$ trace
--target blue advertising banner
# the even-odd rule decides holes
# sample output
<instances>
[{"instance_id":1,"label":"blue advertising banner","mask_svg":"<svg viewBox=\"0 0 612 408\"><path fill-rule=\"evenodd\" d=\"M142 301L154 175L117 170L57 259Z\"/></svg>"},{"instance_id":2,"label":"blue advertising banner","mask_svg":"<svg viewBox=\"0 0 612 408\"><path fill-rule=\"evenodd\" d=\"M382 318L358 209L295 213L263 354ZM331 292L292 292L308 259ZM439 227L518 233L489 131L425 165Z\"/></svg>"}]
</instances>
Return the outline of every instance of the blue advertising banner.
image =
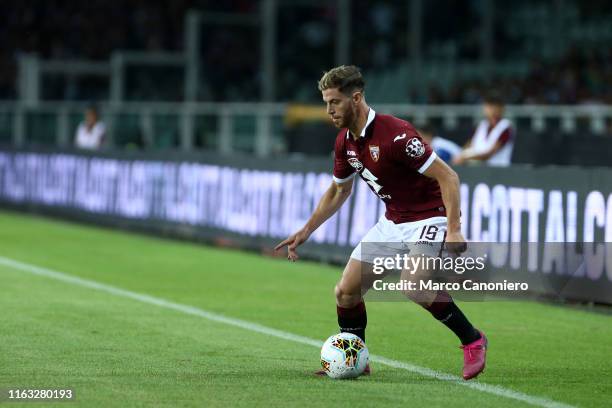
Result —
<instances>
[{"instance_id":1,"label":"blue advertising banner","mask_svg":"<svg viewBox=\"0 0 612 408\"><path fill-rule=\"evenodd\" d=\"M302 226L331 182L331 160L258 160L246 157L220 157L205 155L126 153L107 153L96 155L72 152L47 152L0 149L0 204L116 226L139 228L197 239L230 241L240 246L263 249L284 238ZM505 251L496 246L496 255L489 260L495 268L539 274L553 273L572 277L579 281L581 289L555 294L567 298L612 303L612 252L605 243L612 243L612 170L599 168L546 167L538 168L523 166L508 168L465 167L460 169L462 226L464 236L471 242L509 244ZM353 248L384 212L384 206L363 181L356 181L352 196L339 212L314 233L302 253L312 258L340 262L346 259ZM556 243L554 261L544 247L514 245L510 243ZM559 243L569 252L559 255ZM576 264L576 252L584 259Z\"/></svg>"}]
</instances>

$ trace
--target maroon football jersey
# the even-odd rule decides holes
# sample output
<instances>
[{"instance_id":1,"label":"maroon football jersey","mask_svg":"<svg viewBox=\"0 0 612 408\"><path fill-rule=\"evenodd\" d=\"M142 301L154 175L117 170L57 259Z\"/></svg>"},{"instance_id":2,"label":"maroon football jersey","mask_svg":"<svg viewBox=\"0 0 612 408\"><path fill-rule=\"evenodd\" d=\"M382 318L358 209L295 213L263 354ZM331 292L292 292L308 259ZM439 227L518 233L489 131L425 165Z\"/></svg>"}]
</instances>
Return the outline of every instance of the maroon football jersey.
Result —
<instances>
[{"instance_id":1,"label":"maroon football jersey","mask_svg":"<svg viewBox=\"0 0 612 408\"><path fill-rule=\"evenodd\" d=\"M347 129L342 129L337 136L335 145L334 180L338 183L346 182L357 173L369 185L370 189L382 199L386 206L386 218L396 223L412 222L437 216L446 216L446 211L444 207L438 182L422 174L435 159L436 155L428 144L424 142L411 124L398 118L388 115L377 114L370 108L367 123L358 140L354 140Z\"/></svg>"}]
</instances>

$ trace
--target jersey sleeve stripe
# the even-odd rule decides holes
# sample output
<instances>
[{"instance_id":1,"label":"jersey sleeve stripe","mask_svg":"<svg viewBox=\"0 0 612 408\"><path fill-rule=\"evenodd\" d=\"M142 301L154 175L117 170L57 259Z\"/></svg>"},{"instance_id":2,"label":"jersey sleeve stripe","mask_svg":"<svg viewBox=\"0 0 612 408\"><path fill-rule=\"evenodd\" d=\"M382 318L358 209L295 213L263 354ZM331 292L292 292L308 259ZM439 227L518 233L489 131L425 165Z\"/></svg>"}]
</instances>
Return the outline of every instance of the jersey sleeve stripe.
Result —
<instances>
[{"instance_id":1,"label":"jersey sleeve stripe","mask_svg":"<svg viewBox=\"0 0 612 408\"><path fill-rule=\"evenodd\" d=\"M335 176L333 176L333 179L337 184L341 184L347 182L353 178L355 177L355 173L352 173L351 175L345 178L340 179Z\"/></svg>"},{"instance_id":2,"label":"jersey sleeve stripe","mask_svg":"<svg viewBox=\"0 0 612 408\"><path fill-rule=\"evenodd\" d=\"M433 150L430 156L427 160L418 170L418 172L422 174L427 170L437 157L437 155Z\"/></svg>"}]
</instances>

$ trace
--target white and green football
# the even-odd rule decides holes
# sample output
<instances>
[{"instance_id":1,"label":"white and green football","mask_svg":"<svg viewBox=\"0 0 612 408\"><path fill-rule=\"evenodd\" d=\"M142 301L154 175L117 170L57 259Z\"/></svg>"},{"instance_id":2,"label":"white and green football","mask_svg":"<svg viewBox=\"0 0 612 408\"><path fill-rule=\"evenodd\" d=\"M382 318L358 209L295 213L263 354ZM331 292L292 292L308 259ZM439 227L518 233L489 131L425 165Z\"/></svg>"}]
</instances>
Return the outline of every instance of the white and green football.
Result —
<instances>
[{"instance_id":1,"label":"white and green football","mask_svg":"<svg viewBox=\"0 0 612 408\"><path fill-rule=\"evenodd\" d=\"M348 333L339 333L328 338L322 347L321 352L321 364L324 370L330 378L339 379L355 378L363 373L368 362L369 356L368 350L363 340L356 335Z\"/></svg>"}]
</instances>

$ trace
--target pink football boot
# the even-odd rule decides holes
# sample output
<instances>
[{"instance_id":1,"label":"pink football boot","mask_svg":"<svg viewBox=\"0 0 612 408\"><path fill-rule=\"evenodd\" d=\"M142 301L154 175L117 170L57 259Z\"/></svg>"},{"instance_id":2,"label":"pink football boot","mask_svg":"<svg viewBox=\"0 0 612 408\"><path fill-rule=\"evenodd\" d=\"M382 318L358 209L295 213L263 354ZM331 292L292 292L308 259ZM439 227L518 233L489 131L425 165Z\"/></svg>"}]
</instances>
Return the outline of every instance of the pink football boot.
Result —
<instances>
[{"instance_id":1,"label":"pink football boot","mask_svg":"<svg viewBox=\"0 0 612 408\"><path fill-rule=\"evenodd\" d=\"M481 338L469 344L461 346L463 350L464 355L463 380L469 380L478 376L485 369L486 357L486 352L488 345L487 339L484 333L480 331Z\"/></svg>"}]
</instances>

